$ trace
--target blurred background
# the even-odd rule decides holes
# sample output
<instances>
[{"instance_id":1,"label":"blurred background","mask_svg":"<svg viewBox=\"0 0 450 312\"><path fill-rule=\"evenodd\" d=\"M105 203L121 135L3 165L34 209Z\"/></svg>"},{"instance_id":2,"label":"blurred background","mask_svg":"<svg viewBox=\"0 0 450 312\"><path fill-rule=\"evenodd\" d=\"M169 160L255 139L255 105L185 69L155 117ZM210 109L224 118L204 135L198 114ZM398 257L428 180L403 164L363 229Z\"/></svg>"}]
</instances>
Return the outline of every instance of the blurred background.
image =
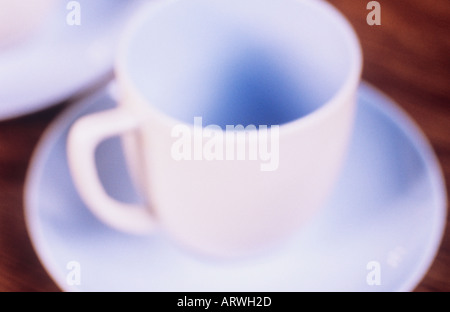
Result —
<instances>
[{"instance_id":1,"label":"blurred background","mask_svg":"<svg viewBox=\"0 0 450 312\"><path fill-rule=\"evenodd\" d=\"M450 0L378 0L381 7L381 25L369 26L366 19L370 12L366 7L369 0L327 0L340 10L352 23L361 41L364 55L363 79L381 90L396 101L417 123L428 138L440 162L447 184L447 194L450 190L450 13ZM23 187L30 159L43 132L56 117L80 98L107 83L112 77L112 73L107 73L77 95L37 112L0 122L0 291L6 292L17 291L60 291L46 272L35 254L26 229L23 210ZM445 235L435 261L428 272L415 290L420 292L433 291L450 291L450 231L447 223Z\"/></svg>"}]
</instances>

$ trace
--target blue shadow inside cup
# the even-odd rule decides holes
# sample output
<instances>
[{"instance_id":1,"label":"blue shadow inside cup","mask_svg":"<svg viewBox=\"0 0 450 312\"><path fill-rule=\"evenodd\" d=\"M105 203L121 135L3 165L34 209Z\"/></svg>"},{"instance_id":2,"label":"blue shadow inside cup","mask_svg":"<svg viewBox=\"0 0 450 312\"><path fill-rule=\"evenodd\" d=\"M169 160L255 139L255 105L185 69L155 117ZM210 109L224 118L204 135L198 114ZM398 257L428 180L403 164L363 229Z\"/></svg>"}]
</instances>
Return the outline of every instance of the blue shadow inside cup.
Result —
<instances>
[{"instance_id":1,"label":"blue shadow inside cup","mask_svg":"<svg viewBox=\"0 0 450 312\"><path fill-rule=\"evenodd\" d=\"M217 125L223 128L227 125L280 125L293 121L311 113L322 106L338 92L351 74L357 58L350 31L343 25L333 10L318 10L313 6L306 10L307 3L295 0L277 1L264 0L234 1L216 1L195 0L184 2L180 1L163 5L142 22L130 40L125 57L128 76L148 103L160 111L182 122L192 124L195 117L202 117L205 125Z\"/></svg>"}]
</instances>

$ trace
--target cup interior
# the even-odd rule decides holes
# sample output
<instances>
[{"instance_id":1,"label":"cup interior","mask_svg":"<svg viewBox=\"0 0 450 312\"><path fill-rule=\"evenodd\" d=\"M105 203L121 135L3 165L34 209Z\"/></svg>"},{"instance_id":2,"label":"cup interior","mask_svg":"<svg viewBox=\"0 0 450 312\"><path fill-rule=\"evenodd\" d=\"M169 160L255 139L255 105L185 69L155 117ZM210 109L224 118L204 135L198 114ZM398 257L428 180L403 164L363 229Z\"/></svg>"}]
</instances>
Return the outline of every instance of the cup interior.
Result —
<instances>
[{"instance_id":1,"label":"cup interior","mask_svg":"<svg viewBox=\"0 0 450 312\"><path fill-rule=\"evenodd\" d=\"M202 117L204 125L219 125L223 128L227 125L281 125L299 119L317 110L331 100L351 76L359 56L351 29L341 15L327 4L321 1L299 0L177 0L151 9L142 20L129 37L123 61L126 69L126 75L147 103L165 114L182 122L192 124L195 117Z\"/></svg>"}]
</instances>

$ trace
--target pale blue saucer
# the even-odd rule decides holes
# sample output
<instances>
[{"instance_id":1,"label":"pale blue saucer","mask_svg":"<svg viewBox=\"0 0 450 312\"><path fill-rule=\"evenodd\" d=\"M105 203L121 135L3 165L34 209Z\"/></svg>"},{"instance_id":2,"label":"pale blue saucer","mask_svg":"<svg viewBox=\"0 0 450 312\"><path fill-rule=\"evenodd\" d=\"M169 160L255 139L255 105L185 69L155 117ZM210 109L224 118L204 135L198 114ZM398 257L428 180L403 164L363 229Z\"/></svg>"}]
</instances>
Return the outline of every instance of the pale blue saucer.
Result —
<instances>
[{"instance_id":1,"label":"pale blue saucer","mask_svg":"<svg viewBox=\"0 0 450 312\"><path fill-rule=\"evenodd\" d=\"M70 178L66 160L65 146L67 131L72 122L82 115L114 106L114 101L109 97L106 89L70 109L51 125L41 140L30 165L25 192L25 214L30 236L42 264L60 288L69 291L410 291L420 282L432 263L440 244L446 220L446 196L443 178L436 158L426 139L411 119L385 96L365 83L359 88L359 106L352 144L339 182L329 203L310 224L284 245L264 256L230 263L223 263L201 258L179 249L163 236L137 237L120 233L106 227L94 218L79 199ZM99 171L110 194L122 200L137 200L125 170L118 140L111 140L101 145L98 152Z\"/></svg>"},{"instance_id":2,"label":"pale blue saucer","mask_svg":"<svg viewBox=\"0 0 450 312\"><path fill-rule=\"evenodd\" d=\"M10 49L0 52L0 120L16 117L49 107L58 103L89 88L100 81L110 78L115 54L115 48L122 29L127 20L146 0L78 0L80 7L80 24L71 25L67 20L73 10L68 1L58 1L57 5L38 32L29 40Z\"/></svg>"}]
</instances>

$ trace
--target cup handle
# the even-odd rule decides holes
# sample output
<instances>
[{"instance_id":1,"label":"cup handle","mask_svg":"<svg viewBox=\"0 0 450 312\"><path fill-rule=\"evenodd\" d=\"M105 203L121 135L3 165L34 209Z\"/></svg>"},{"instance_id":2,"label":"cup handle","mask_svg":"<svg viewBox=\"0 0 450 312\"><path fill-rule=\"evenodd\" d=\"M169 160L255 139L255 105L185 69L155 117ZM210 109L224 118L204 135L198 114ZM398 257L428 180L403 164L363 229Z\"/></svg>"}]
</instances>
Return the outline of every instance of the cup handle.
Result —
<instances>
[{"instance_id":1,"label":"cup handle","mask_svg":"<svg viewBox=\"0 0 450 312\"><path fill-rule=\"evenodd\" d=\"M74 184L84 202L94 215L106 224L116 229L133 234L147 234L153 231L156 226L156 219L144 205L138 205L121 202L109 196L106 192L99 178L96 167L95 160L95 151L97 146L103 141L111 137L117 136L126 132L136 130L140 123L138 119L127 111L121 108L117 108L106 111L100 112L85 116L76 121L69 131L67 144L68 160L69 166Z\"/></svg>"}]
</instances>

